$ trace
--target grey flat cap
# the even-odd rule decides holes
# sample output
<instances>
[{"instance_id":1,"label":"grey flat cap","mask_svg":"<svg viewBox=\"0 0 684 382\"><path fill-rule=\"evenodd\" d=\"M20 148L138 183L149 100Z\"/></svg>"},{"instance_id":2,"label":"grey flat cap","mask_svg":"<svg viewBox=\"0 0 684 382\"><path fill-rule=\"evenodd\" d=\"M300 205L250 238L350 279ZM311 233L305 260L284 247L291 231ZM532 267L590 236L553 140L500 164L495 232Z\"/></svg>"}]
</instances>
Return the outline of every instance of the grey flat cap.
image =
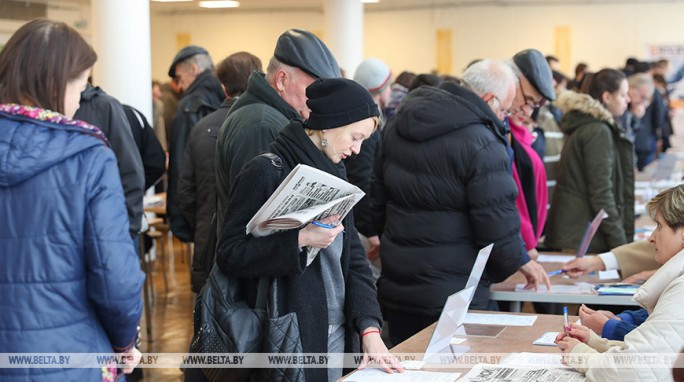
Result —
<instances>
[{"instance_id":1,"label":"grey flat cap","mask_svg":"<svg viewBox=\"0 0 684 382\"><path fill-rule=\"evenodd\" d=\"M282 34L279 38L273 55L280 61L286 64L300 69L317 79L320 78L335 78L341 76L340 69L336 60L328 48L320 39L310 32L296 29L290 29Z\"/></svg>"},{"instance_id":2,"label":"grey flat cap","mask_svg":"<svg viewBox=\"0 0 684 382\"><path fill-rule=\"evenodd\" d=\"M518 53L513 57L513 61L522 73L542 96L548 100L555 100L555 91L553 85L553 79L551 70L544 56L537 49L527 49Z\"/></svg>"},{"instance_id":3,"label":"grey flat cap","mask_svg":"<svg viewBox=\"0 0 684 382\"><path fill-rule=\"evenodd\" d=\"M177 64L191 57L199 54L203 54L208 55L208 52L203 48L199 46L194 45L190 45L185 47L180 50L174 58L172 63L169 69L168 74L171 78L175 78L175 69Z\"/></svg>"}]
</instances>

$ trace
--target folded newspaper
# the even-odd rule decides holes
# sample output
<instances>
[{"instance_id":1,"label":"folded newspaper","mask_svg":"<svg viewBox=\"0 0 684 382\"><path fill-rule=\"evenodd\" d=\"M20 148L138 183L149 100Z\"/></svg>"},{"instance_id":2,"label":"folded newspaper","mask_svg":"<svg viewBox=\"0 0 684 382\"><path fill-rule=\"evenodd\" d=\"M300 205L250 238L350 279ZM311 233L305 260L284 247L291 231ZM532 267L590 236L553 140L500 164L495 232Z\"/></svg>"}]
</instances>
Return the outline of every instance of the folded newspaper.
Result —
<instances>
[{"instance_id":1,"label":"folded newspaper","mask_svg":"<svg viewBox=\"0 0 684 382\"><path fill-rule=\"evenodd\" d=\"M365 194L361 189L335 176L307 165L298 164L288 175L265 203L247 224L246 233L258 237L267 236L280 231L298 228L314 220L319 220L332 215L339 215L341 220L350 212L353 207ZM309 263L313 260L320 249L307 247Z\"/></svg>"}]
</instances>

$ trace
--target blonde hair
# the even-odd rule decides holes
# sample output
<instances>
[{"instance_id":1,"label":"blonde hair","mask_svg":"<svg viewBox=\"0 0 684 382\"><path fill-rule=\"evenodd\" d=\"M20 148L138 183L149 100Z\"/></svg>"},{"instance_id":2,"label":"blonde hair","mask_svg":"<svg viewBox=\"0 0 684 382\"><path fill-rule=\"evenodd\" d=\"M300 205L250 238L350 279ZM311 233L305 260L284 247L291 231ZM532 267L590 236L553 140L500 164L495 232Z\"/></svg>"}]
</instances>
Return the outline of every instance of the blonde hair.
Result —
<instances>
[{"instance_id":1,"label":"blonde hair","mask_svg":"<svg viewBox=\"0 0 684 382\"><path fill-rule=\"evenodd\" d=\"M649 214L653 219L658 212L659 212L665 224L667 224L671 229L676 230L684 226L684 185L679 185L663 191L659 193L647 203L646 208Z\"/></svg>"}]
</instances>

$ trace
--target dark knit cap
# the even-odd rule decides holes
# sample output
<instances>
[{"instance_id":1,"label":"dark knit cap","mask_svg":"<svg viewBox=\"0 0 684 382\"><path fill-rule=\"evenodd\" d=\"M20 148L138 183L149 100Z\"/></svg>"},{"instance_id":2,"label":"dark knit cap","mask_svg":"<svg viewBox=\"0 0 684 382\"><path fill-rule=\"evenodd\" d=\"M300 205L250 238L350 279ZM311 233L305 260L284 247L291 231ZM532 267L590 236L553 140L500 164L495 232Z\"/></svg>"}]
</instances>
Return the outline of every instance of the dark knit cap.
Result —
<instances>
[{"instance_id":1,"label":"dark knit cap","mask_svg":"<svg viewBox=\"0 0 684 382\"><path fill-rule=\"evenodd\" d=\"M372 117L380 117L379 108L368 91L364 87L352 80L341 78L316 79L305 91L308 98L306 103L311 111L309 118L304 124L308 129L319 130L330 129L347 125Z\"/></svg>"},{"instance_id":2,"label":"dark knit cap","mask_svg":"<svg viewBox=\"0 0 684 382\"><path fill-rule=\"evenodd\" d=\"M274 56L281 62L300 69L307 73L315 78L332 78L340 76L340 69L335 58L328 48L319 38L309 31L294 29L290 29L282 34L278 39L274 52Z\"/></svg>"},{"instance_id":3,"label":"dark knit cap","mask_svg":"<svg viewBox=\"0 0 684 382\"><path fill-rule=\"evenodd\" d=\"M191 46L187 46L180 50L174 58L171 64L169 69L168 74L171 78L175 78L175 73L176 65L181 62L191 57L199 54L208 55L208 52L203 48L199 46L193 45L189 45Z\"/></svg>"}]
</instances>

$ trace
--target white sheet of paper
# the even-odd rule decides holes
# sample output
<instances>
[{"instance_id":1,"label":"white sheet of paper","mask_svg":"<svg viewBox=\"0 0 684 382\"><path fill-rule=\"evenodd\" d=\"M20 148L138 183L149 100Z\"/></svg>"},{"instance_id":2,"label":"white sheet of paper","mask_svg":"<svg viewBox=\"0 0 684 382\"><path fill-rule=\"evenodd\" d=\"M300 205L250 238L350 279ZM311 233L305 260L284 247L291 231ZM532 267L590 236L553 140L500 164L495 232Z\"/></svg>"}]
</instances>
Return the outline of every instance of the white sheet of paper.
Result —
<instances>
[{"instance_id":1,"label":"white sheet of paper","mask_svg":"<svg viewBox=\"0 0 684 382\"><path fill-rule=\"evenodd\" d=\"M434 372L407 370L403 373L397 373L389 374L378 368L368 368L366 369L357 371L343 380L345 382L363 382L367 381L378 382L455 382L461 375L461 373L454 373Z\"/></svg>"},{"instance_id":2,"label":"white sheet of paper","mask_svg":"<svg viewBox=\"0 0 684 382\"><path fill-rule=\"evenodd\" d=\"M544 334L535 340L533 342L534 345L545 346L557 346L554 341L559 332L545 332Z\"/></svg>"},{"instance_id":3,"label":"white sheet of paper","mask_svg":"<svg viewBox=\"0 0 684 382\"><path fill-rule=\"evenodd\" d=\"M572 260L576 258L576 256L574 255L554 255L540 254L537 259L537 262L542 263L542 262L557 263L565 263Z\"/></svg>"},{"instance_id":4,"label":"white sheet of paper","mask_svg":"<svg viewBox=\"0 0 684 382\"><path fill-rule=\"evenodd\" d=\"M463 323L474 324L499 325L510 326L532 326L537 319L536 315L532 316L518 315L496 314L472 313L468 313Z\"/></svg>"},{"instance_id":5,"label":"white sheet of paper","mask_svg":"<svg viewBox=\"0 0 684 382\"><path fill-rule=\"evenodd\" d=\"M402 366L407 370L418 370L422 369L426 362L414 360L406 360L401 362Z\"/></svg>"},{"instance_id":6,"label":"white sheet of paper","mask_svg":"<svg viewBox=\"0 0 684 382\"><path fill-rule=\"evenodd\" d=\"M620 279L620 277L616 269L610 269L612 270L603 271L599 271L599 279L602 280L607 280Z\"/></svg>"},{"instance_id":7,"label":"white sheet of paper","mask_svg":"<svg viewBox=\"0 0 684 382\"><path fill-rule=\"evenodd\" d=\"M549 292L545 285L540 285L537 293L556 293L577 294L595 294L594 290L593 285L586 283L577 283L574 285L552 285L551 291ZM517 284L515 290L517 292L530 292L529 290L525 290L525 284Z\"/></svg>"},{"instance_id":8,"label":"white sheet of paper","mask_svg":"<svg viewBox=\"0 0 684 382\"><path fill-rule=\"evenodd\" d=\"M569 368L569 367L561 363L561 354L557 353L540 353L523 352L519 353L513 353L501 361L498 365L508 365L531 366L536 366L552 368Z\"/></svg>"},{"instance_id":9,"label":"white sheet of paper","mask_svg":"<svg viewBox=\"0 0 684 382\"><path fill-rule=\"evenodd\" d=\"M450 345L457 345L462 343L466 341L467 339L468 338L452 337L450 341Z\"/></svg>"}]
</instances>

